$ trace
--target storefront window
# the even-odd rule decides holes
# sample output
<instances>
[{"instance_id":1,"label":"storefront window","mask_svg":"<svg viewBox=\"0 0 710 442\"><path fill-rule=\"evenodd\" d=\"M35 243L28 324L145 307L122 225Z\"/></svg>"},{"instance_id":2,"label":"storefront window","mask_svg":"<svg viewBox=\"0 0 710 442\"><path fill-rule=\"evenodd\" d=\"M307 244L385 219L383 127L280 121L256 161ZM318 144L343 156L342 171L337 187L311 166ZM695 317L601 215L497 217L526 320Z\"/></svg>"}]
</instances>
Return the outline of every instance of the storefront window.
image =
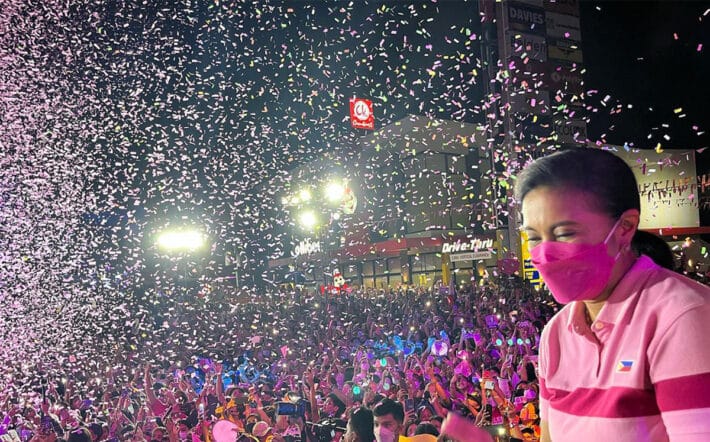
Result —
<instances>
[{"instance_id":1,"label":"storefront window","mask_svg":"<svg viewBox=\"0 0 710 442\"><path fill-rule=\"evenodd\" d=\"M351 263L349 264L344 266L343 271L343 276L346 278L358 278L359 276L358 265L357 263Z\"/></svg>"},{"instance_id":2,"label":"storefront window","mask_svg":"<svg viewBox=\"0 0 710 442\"><path fill-rule=\"evenodd\" d=\"M372 261L366 261L362 263L363 268L362 272L363 276L373 276L374 274L374 270L373 266L374 262Z\"/></svg>"},{"instance_id":3,"label":"storefront window","mask_svg":"<svg viewBox=\"0 0 710 442\"><path fill-rule=\"evenodd\" d=\"M434 253L429 254L424 254L416 255L411 257L411 264L412 272L430 272L442 269L441 268L441 257Z\"/></svg>"},{"instance_id":4,"label":"storefront window","mask_svg":"<svg viewBox=\"0 0 710 442\"><path fill-rule=\"evenodd\" d=\"M412 273L412 284L425 287L430 287L437 283L440 283L442 280L442 272L420 272L418 273Z\"/></svg>"},{"instance_id":5,"label":"storefront window","mask_svg":"<svg viewBox=\"0 0 710 442\"><path fill-rule=\"evenodd\" d=\"M453 273L454 278L457 285L466 284L470 284L473 279L474 269L470 268L471 269L462 269L458 271Z\"/></svg>"},{"instance_id":6,"label":"storefront window","mask_svg":"<svg viewBox=\"0 0 710 442\"><path fill-rule=\"evenodd\" d=\"M453 268L458 269L469 269L473 268L473 261L466 260L468 261L457 261L453 263Z\"/></svg>"},{"instance_id":7,"label":"storefront window","mask_svg":"<svg viewBox=\"0 0 710 442\"><path fill-rule=\"evenodd\" d=\"M375 274L377 275L381 275L386 273L387 269L386 265L386 261L385 259L382 259L374 261L375 267Z\"/></svg>"},{"instance_id":8,"label":"storefront window","mask_svg":"<svg viewBox=\"0 0 710 442\"><path fill-rule=\"evenodd\" d=\"M396 258L389 258L387 261L387 267L390 274L397 274L401 273L401 261L399 257L394 257Z\"/></svg>"},{"instance_id":9,"label":"storefront window","mask_svg":"<svg viewBox=\"0 0 710 442\"><path fill-rule=\"evenodd\" d=\"M388 280L387 276L380 276L375 278L375 287L379 289L384 289L388 288Z\"/></svg>"},{"instance_id":10,"label":"storefront window","mask_svg":"<svg viewBox=\"0 0 710 442\"><path fill-rule=\"evenodd\" d=\"M373 288L375 287L374 282L374 278L370 277L367 277L363 278L363 287L367 289L368 288Z\"/></svg>"}]
</instances>

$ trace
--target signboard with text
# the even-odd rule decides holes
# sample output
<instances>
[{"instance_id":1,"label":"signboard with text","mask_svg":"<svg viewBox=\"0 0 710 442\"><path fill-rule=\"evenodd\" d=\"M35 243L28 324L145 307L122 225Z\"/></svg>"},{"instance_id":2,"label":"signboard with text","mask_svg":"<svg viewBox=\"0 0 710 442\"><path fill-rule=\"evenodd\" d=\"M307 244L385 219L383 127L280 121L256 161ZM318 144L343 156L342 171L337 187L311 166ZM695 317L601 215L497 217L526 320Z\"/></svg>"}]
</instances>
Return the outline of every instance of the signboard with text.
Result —
<instances>
[{"instance_id":1,"label":"signboard with text","mask_svg":"<svg viewBox=\"0 0 710 442\"><path fill-rule=\"evenodd\" d=\"M542 285L543 281L539 271L533 266L528 246L528 240L526 232L521 232L521 262L523 279L531 282L532 285L538 287Z\"/></svg>"},{"instance_id":2,"label":"signboard with text","mask_svg":"<svg viewBox=\"0 0 710 442\"><path fill-rule=\"evenodd\" d=\"M462 242L458 241L454 243L444 243L442 246L441 253L451 253L473 251L475 252L483 250L488 250L493 248L494 244L494 240L489 238L484 239L474 238L467 242Z\"/></svg>"},{"instance_id":3,"label":"signboard with text","mask_svg":"<svg viewBox=\"0 0 710 442\"><path fill-rule=\"evenodd\" d=\"M564 14L579 16L579 0L543 0L543 5L546 10Z\"/></svg>"},{"instance_id":4,"label":"signboard with text","mask_svg":"<svg viewBox=\"0 0 710 442\"><path fill-rule=\"evenodd\" d=\"M579 119L571 119L567 120L557 121L553 122L553 131L557 138L556 140L558 143L569 144L587 144L587 130L586 121Z\"/></svg>"},{"instance_id":5,"label":"signboard with text","mask_svg":"<svg viewBox=\"0 0 710 442\"><path fill-rule=\"evenodd\" d=\"M545 12L547 36L555 38L567 39L579 42L581 40L580 19L574 16L552 12Z\"/></svg>"},{"instance_id":6,"label":"signboard with text","mask_svg":"<svg viewBox=\"0 0 710 442\"><path fill-rule=\"evenodd\" d=\"M450 258L450 262L470 261L484 260L491 259L493 255L491 250L486 250L482 251L452 254L451 253Z\"/></svg>"},{"instance_id":7,"label":"signboard with text","mask_svg":"<svg viewBox=\"0 0 710 442\"><path fill-rule=\"evenodd\" d=\"M580 94L584 92L584 86L582 74L582 69L578 66L573 66L562 63L554 63L548 62L549 71L546 78L546 83L552 91L561 91L570 94Z\"/></svg>"},{"instance_id":8,"label":"signboard with text","mask_svg":"<svg viewBox=\"0 0 710 442\"><path fill-rule=\"evenodd\" d=\"M515 91L510 94L510 111L517 114L548 115L550 114L550 95L548 90L528 90L526 91Z\"/></svg>"},{"instance_id":9,"label":"signboard with text","mask_svg":"<svg viewBox=\"0 0 710 442\"><path fill-rule=\"evenodd\" d=\"M292 252L292 256L295 257L306 255L309 255L321 252L321 243L312 241L309 239L305 239L297 244Z\"/></svg>"},{"instance_id":10,"label":"signboard with text","mask_svg":"<svg viewBox=\"0 0 710 442\"><path fill-rule=\"evenodd\" d=\"M351 124L353 128L361 129L374 130L374 117L372 101L370 100L359 98L350 98L350 114Z\"/></svg>"},{"instance_id":11,"label":"signboard with text","mask_svg":"<svg viewBox=\"0 0 710 442\"><path fill-rule=\"evenodd\" d=\"M515 57L546 62L548 55L547 43L545 37L537 35L521 32L510 32L508 35L508 49L510 56Z\"/></svg>"},{"instance_id":12,"label":"signboard with text","mask_svg":"<svg viewBox=\"0 0 710 442\"><path fill-rule=\"evenodd\" d=\"M545 33L545 14L544 9L524 4L512 2L507 3L508 24L509 28L515 30L543 34Z\"/></svg>"},{"instance_id":13,"label":"signboard with text","mask_svg":"<svg viewBox=\"0 0 710 442\"><path fill-rule=\"evenodd\" d=\"M654 150L627 149L617 146L612 148L614 153L623 159L632 169L637 181L641 202L641 210L640 229L686 228L699 227L698 186L698 180L696 175L695 152L691 150L672 150L658 152Z\"/></svg>"},{"instance_id":14,"label":"signboard with text","mask_svg":"<svg viewBox=\"0 0 710 442\"><path fill-rule=\"evenodd\" d=\"M554 41L548 41L547 54L549 59L558 60L562 60L575 63L579 63L583 62L583 58L582 51L579 46L579 43L568 40L561 39Z\"/></svg>"}]
</instances>

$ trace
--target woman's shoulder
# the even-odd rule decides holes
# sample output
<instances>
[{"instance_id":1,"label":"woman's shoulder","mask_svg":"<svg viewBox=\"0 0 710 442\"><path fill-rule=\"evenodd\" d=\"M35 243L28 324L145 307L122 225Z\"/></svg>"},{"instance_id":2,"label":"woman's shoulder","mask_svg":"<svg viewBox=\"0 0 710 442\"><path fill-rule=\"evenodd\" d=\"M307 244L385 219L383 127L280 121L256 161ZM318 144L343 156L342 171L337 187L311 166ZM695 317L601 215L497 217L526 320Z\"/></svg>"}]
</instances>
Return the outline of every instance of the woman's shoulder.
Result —
<instances>
[{"instance_id":1,"label":"woman's shoulder","mask_svg":"<svg viewBox=\"0 0 710 442\"><path fill-rule=\"evenodd\" d=\"M655 267L651 271L642 291L642 295L647 303L661 304L667 308L677 308L684 309L702 305L710 302L710 287L702 284L685 276L671 270L659 267Z\"/></svg>"}]
</instances>

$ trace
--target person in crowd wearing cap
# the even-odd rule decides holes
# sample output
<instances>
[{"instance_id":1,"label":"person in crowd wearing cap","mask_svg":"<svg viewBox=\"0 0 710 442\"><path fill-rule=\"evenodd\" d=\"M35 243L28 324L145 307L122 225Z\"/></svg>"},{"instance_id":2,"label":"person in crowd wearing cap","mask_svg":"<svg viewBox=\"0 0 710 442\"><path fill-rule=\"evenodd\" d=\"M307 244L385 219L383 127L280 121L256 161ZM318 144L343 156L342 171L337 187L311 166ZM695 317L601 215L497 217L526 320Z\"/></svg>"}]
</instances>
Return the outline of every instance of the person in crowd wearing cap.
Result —
<instances>
[{"instance_id":1,"label":"person in crowd wearing cap","mask_svg":"<svg viewBox=\"0 0 710 442\"><path fill-rule=\"evenodd\" d=\"M239 431L244 431L243 408L243 404L237 404L234 399L230 399L224 407L218 407L216 411L219 413L221 412L221 417L227 420L236 425L239 429Z\"/></svg>"},{"instance_id":2,"label":"person in crowd wearing cap","mask_svg":"<svg viewBox=\"0 0 710 442\"><path fill-rule=\"evenodd\" d=\"M252 435L259 439L260 442L269 442L273 440L272 428L269 425L269 424L263 421L257 421L254 425L251 431Z\"/></svg>"},{"instance_id":3,"label":"person in crowd wearing cap","mask_svg":"<svg viewBox=\"0 0 710 442\"><path fill-rule=\"evenodd\" d=\"M706 344L710 331L710 288L659 266L646 256L638 256L630 246L640 223L640 199L638 186L631 168L612 152L594 148L567 149L538 159L518 174L515 195L522 214L523 230L527 236L532 261L554 298L564 306L546 325L541 337L539 366L540 390L541 440L558 442L573 438L577 441L710 441L710 347Z\"/></svg>"}]
</instances>

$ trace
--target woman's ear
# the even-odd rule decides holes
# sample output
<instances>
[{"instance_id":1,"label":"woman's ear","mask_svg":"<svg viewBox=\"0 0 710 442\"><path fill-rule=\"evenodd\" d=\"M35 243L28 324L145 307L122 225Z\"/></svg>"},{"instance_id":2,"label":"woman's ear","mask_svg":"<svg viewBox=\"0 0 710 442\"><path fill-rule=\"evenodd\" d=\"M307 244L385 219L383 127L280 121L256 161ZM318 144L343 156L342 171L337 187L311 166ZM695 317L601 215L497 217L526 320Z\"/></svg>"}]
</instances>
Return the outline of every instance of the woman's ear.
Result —
<instances>
[{"instance_id":1,"label":"woman's ear","mask_svg":"<svg viewBox=\"0 0 710 442\"><path fill-rule=\"evenodd\" d=\"M623 213L620 218L620 227L618 230L618 235L619 243L630 246L632 240L638 228L640 220L640 212L636 209L629 209Z\"/></svg>"}]
</instances>

